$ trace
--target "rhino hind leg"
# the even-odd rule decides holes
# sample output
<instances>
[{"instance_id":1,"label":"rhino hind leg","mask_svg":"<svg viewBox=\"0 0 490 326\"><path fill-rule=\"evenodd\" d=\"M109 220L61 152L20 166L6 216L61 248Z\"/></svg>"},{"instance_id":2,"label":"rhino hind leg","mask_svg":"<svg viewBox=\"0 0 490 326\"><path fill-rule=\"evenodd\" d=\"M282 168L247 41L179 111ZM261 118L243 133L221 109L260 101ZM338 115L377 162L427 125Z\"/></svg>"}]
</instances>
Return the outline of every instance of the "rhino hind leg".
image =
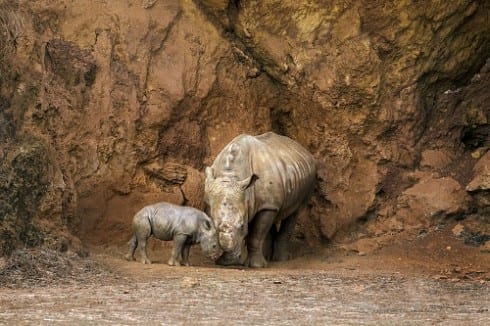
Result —
<instances>
[{"instance_id":1,"label":"rhino hind leg","mask_svg":"<svg viewBox=\"0 0 490 326\"><path fill-rule=\"evenodd\" d=\"M141 263L145 264L149 264L153 263L151 261L147 256L146 249L146 239L143 241L139 242L139 246L138 247L140 255L140 259Z\"/></svg>"},{"instance_id":2,"label":"rhino hind leg","mask_svg":"<svg viewBox=\"0 0 490 326\"><path fill-rule=\"evenodd\" d=\"M278 232L275 238L273 253L272 258L273 261L283 261L288 260L292 258L289 248L289 244L297 219L297 213L294 213L282 221Z\"/></svg>"},{"instance_id":3,"label":"rhino hind leg","mask_svg":"<svg viewBox=\"0 0 490 326\"><path fill-rule=\"evenodd\" d=\"M141 263L146 264L151 264L151 260L147 256L146 248L146 244L148 239L151 235L151 226L148 218L142 216L141 218L136 219L133 224L134 236L135 236Z\"/></svg>"},{"instance_id":4,"label":"rhino hind leg","mask_svg":"<svg viewBox=\"0 0 490 326\"><path fill-rule=\"evenodd\" d=\"M186 266L190 266L189 258L189 254L191 245L189 244L185 244L182 250L182 263Z\"/></svg>"},{"instance_id":5,"label":"rhino hind leg","mask_svg":"<svg viewBox=\"0 0 490 326\"><path fill-rule=\"evenodd\" d=\"M134 234L128 242L129 250L127 255L125 256L126 260L130 261L134 261L135 260L134 255L138 243L137 239L135 235Z\"/></svg>"},{"instance_id":6,"label":"rhino hind leg","mask_svg":"<svg viewBox=\"0 0 490 326\"><path fill-rule=\"evenodd\" d=\"M274 246L275 240L277 236L277 230L274 224L270 229L264 241L263 248L263 253L266 260L271 261L273 257Z\"/></svg>"}]
</instances>

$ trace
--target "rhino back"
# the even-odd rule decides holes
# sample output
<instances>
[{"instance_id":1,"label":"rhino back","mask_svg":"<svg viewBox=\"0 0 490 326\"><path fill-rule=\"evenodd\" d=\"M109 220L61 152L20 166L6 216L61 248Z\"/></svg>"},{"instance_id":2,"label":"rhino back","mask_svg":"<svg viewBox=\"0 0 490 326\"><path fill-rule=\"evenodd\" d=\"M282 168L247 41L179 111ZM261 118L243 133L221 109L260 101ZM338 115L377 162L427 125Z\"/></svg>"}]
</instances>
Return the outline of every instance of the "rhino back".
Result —
<instances>
[{"instance_id":1,"label":"rhino back","mask_svg":"<svg viewBox=\"0 0 490 326\"><path fill-rule=\"evenodd\" d=\"M304 203L305 199L309 196L314 185L316 172L316 165L315 160L311 154L304 148L296 142L289 138L272 133L267 133L256 137L264 146L259 146L257 151L252 151L252 169L259 177L255 185L255 199L257 210L270 208L279 210L278 218L279 220L289 215Z\"/></svg>"},{"instance_id":2,"label":"rhino back","mask_svg":"<svg viewBox=\"0 0 490 326\"><path fill-rule=\"evenodd\" d=\"M199 224L199 220L201 217L201 212L191 207L175 205L170 203L163 202L145 207L151 226L153 235L160 240L172 240L175 234L186 234L194 237L198 230Z\"/></svg>"},{"instance_id":3,"label":"rhino back","mask_svg":"<svg viewBox=\"0 0 490 326\"><path fill-rule=\"evenodd\" d=\"M213 164L213 168L218 176L230 175L239 180L243 179L254 173L259 177L251 189L250 209L254 212L264 209L273 209L279 211L278 220L290 214L300 206L309 194L314 185L316 170L315 160L311 154L299 144L287 137L270 132L258 136L240 135L230 142L218 156Z\"/></svg>"}]
</instances>

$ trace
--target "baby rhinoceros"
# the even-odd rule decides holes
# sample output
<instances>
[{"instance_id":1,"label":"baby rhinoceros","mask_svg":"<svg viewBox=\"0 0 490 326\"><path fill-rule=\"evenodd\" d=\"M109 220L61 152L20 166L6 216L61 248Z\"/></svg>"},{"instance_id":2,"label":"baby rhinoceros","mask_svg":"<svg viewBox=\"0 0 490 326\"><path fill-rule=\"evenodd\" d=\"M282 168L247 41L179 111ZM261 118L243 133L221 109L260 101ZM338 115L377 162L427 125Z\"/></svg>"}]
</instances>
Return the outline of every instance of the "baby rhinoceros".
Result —
<instances>
[{"instance_id":1,"label":"baby rhinoceros","mask_svg":"<svg viewBox=\"0 0 490 326\"><path fill-rule=\"evenodd\" d=\"M173 247L171 256L167 263L172 266L189 265L189 252L191 245L199 243L204 254L214 261L223 253L218 242L218 235L213 221L203 212L192 207L175 205L167 202L160 202L143 208L134 216L132 225L133 235L129 241L129 251L126 257L127 260L134 260L134 253L138 246L141 258L141 262L145 264L151 264L146 252L146 243L149 237L153 235L155 238L166 241L174 240Z\"/></svg>"}]
</instances>

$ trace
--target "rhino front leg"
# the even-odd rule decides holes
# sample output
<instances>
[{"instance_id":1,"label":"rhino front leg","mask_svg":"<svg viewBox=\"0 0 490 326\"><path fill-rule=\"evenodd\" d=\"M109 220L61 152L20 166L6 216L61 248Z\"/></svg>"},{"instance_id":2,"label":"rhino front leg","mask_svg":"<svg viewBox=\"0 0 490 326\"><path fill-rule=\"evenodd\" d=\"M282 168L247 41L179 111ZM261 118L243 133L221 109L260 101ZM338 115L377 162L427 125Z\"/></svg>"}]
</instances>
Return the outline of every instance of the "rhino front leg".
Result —
<instances>
[{"instance_id":1,"label":"rhino front leg","mask_svg":"<svg viewBox=\"0 0 490 326\"><path fill-rule=\"evenodd\" d=\"M272 260L277 261L283 261L291 259L291 255L289 249L289 244L297 219L297 213L294 213L287 218L281 221L281 225L275 240L273 252Z\"/></svg>"},{"instance_id":2,"label":"rhino front leg","mask_svg":"<svg viewBox=\"0 0 490 326\"><path fill-rule=\"evenodd\" d=\"M183 234L178 234L174 236L173 241L173 247L170 259L168 261L168 265L173 266L181 266L181 264L185 243L187 239L187 236Z\"/></svg>"},{"instance_id":3,"label":"rhino front leg","mask_svg":"<svg viewBox=\"0 0 490 326\"><path fill-rule=\"evenodd\" d=\"M263 246L267 235L273 223L275 217L277 213L276 211L267 210L257 213L252 222L251 229L247 240L248 250L248 256L245 265L251 267L256 267L258 268L267 266L267 262L264 256Z\"/></svg>"}]
</instances>

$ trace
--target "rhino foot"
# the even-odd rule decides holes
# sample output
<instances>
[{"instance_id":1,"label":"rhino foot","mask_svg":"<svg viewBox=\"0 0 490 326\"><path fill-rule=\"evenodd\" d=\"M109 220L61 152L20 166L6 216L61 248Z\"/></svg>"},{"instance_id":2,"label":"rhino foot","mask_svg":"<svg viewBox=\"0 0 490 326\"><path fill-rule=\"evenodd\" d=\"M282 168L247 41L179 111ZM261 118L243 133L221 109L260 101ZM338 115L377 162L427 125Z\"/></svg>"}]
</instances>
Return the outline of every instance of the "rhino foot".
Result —
<instances>
[{"instance_id":1,"label":"rhino foot","mask_svg":"<svg viewBox=\"0 0 490 326\"><path fill-rule=\"evenodd\" d=\"M181 266L181 264L178 260L171 258L170 258L167 263L170 266Z\"/></svg>"},{"instance_id":2,"label":"rhino foot","mask_svg":"<svg viewBox=\"0 0 490 326\"><path fill-rule=\"evenodd\" d=\"M244 265L247 267L258 268L262 268L267 267L267 262L263 255L249 255L249 256L245 262Z\"/></svg>"},{"instance_id":3,"label":"rhino foot","mask_svg":"<svg viewBox=\"0 0 490 326\"><path fill-rule=\"evenodd\" d=\"M125 259L128 261L134 261L135 260L134 256L133 256L129 254L125 256Z\"/></svg>"}]
</instances>

